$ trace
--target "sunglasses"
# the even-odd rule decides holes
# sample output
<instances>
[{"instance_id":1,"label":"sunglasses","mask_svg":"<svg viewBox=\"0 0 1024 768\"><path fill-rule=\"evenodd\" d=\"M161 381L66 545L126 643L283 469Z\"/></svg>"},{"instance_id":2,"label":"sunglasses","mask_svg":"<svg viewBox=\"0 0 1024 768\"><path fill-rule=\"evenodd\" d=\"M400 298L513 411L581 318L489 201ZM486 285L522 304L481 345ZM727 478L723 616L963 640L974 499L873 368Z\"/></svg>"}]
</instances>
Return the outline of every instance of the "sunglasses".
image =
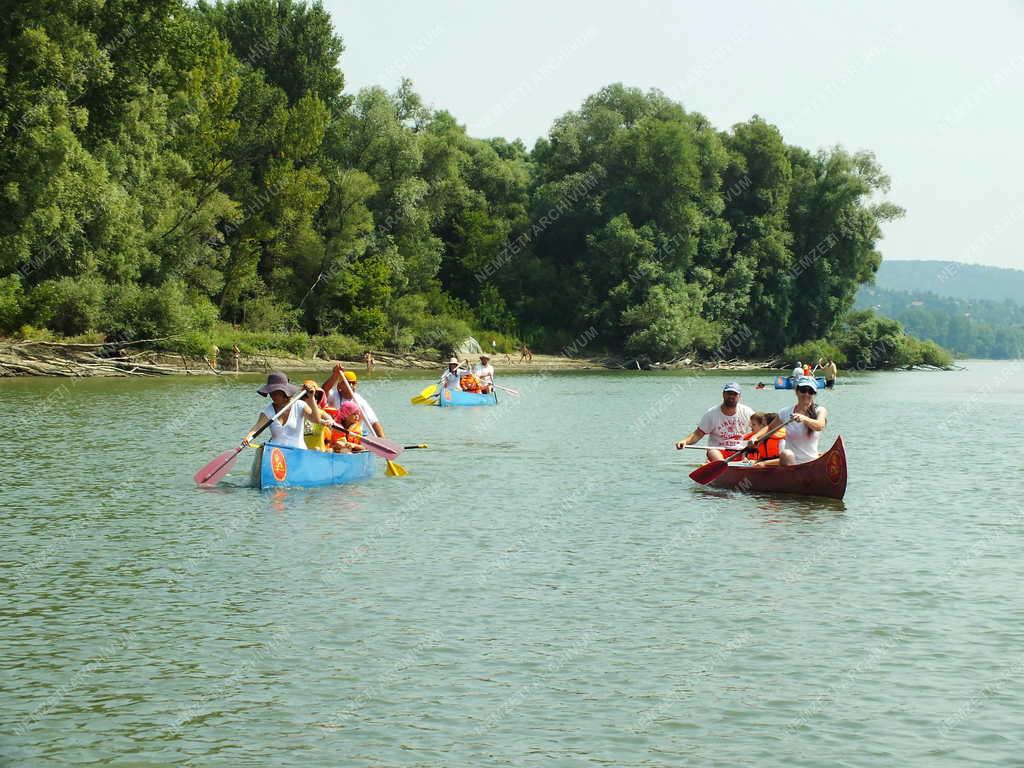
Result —
<instances>
[{"instance_id":1,"label":"sunglasses","mask_svg":"<svg viewBox=\"0 0 1024 768\"><path fill-rule=\"evenodd\" d=\"M797 390L798 393L809 394L815 394L815 390L809 387L798 387Z\"/></svg>"}]
</instances>

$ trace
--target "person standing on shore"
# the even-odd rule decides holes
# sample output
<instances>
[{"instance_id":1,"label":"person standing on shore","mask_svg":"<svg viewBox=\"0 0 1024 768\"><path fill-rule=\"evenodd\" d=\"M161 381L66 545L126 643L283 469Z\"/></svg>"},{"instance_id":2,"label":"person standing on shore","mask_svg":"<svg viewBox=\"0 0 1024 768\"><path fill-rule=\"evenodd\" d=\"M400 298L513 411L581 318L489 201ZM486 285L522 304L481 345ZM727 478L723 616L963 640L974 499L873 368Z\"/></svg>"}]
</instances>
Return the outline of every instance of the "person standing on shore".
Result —
<instances>
[{"instance_id":1,"label":"person standing on shore","mask_svg":"<svg viewBox=\"0 0 1024 768\"><path fill-rule=\"evenodd\" d=\"M233 344L232 349L232 353L234 372L238 373L240 369L240 350L237 344Z\"/></svg>"},{"instance_id":2,"label":"person standing on shore","mask_svg":"<svg viewBox=\"0 0 1024 768\"><path fill-rule=\"evenodd\" d=\"M219 347L214 343L211 348L211 352L210 365L213 370L217 370L218 359L220 351Z\"/></svg>"},{"instance_id":3,"label":"person standing on shore","mask_svg":"<svg viewBox=\"0 0 1024 768\"><path fill-rule=\"evenodd\" d=\"M741 390L739 383L731 382L723 388L722 403L709 409L701 418L695 430L685 438L676 443L676 448L681 449L700 441L705 435L709 436L707 461L719 461L730 456L745 446L744 436L750 432L750 419L754 412L752 408L740 402Z\"/></svg>"},{"instance_id":4,"label":"person standing on shore","mask_svg":"<svg viewBox=\"0 0 1024 768\"><path fill-rule=\"evenodd\" d=\"M373 370L374 364L374 359L372 353L369 349L364 352L364 361L366 368L367 374L371 375Z\"/></svg>"}]
</instances>

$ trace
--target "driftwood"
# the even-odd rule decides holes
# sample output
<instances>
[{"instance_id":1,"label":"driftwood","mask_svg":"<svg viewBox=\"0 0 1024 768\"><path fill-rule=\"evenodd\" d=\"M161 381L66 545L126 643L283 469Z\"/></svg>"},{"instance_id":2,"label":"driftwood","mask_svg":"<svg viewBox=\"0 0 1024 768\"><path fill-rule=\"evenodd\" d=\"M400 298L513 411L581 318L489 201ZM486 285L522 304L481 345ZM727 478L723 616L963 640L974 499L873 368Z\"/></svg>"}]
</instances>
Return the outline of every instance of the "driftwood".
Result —
<instances>
[{"instance_id":1,"label":"driftwood","mask_svg":"<svg viewBox=\"0 0 1024 768\"><path fill-rule=\"evenodd\" d=\"M99 344L66 343L39 341L10 342L0 346L0 376L32 375L70 377L107 376L149 376L191 373L186 366L184 371L179 367L166 365L160 362L158 353L144 350L129 351L129 348L166 339L147 339L135 341L118 341Z\"/></svg>"}]
</instances>

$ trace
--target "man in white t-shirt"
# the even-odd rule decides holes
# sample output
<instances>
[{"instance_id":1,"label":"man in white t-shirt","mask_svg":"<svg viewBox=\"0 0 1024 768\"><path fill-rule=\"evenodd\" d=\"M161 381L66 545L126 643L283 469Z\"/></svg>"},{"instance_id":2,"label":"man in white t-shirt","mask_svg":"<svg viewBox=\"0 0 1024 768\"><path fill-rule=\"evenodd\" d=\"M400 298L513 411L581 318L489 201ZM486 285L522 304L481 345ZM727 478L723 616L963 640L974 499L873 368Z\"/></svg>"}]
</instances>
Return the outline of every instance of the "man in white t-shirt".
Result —
<instances>
[{"instance_id":1,"label":"man in white t-shirt","mask_svg":"<svg viewBox=\"0 0 1024 768\"><path fill-rule=\"evenodd\" d=\"M385 437L384 429L371 405L356 389L358 385L358 375L353 371L346 371L340 364L335 366L331 376L324 384L328 405L333 408L340 408L341 404L347 399L338 385L338 380L343 377L346 381L356 403L359 407L365 419L363 423L364 431L369 429L379 437Z\"/></svg>"},{"instance_id":2,"label":"man in white t-shirt","mask_svg":"<svg viewBox=\"0 0 1024 768\"><path fill-rule=\"evenodd\" d=\"M494 367L490 364L490 356L485 352L480 355L480 365L476 367L474 374L480 383L482 393L487 393L491 392L495 371Z\"/></svg>"},{"instance_id":3,"label":"man in white t-shirt","mask_svg":"<svg viewBox=\"0 0 1024 768\"><path fill-rule=\"evenodd\" d=\"M794 384L794 387L797 380L804 375L802 362L798 361L792 372L792 376Z\"/></svg>"},{"instance_id":4,"label":"man in white t-shirt","mask_svg":"<svg viewBox=\"0 0 1024 768\"><path fill-rule=\"evenodd\" d=\"M676 449L682 449L689 445L699 442L706 434L709 438L707 456L708 461L719 461L729 456L736 450L745 446L746 442L743 436L750 432L750 417L754 412L752 408L740 403L741 389L737 382L729 382L723 389L723 403L709 409L701 418L696 429L684 439L676 443Z\"/></svg>"}]
</instances>

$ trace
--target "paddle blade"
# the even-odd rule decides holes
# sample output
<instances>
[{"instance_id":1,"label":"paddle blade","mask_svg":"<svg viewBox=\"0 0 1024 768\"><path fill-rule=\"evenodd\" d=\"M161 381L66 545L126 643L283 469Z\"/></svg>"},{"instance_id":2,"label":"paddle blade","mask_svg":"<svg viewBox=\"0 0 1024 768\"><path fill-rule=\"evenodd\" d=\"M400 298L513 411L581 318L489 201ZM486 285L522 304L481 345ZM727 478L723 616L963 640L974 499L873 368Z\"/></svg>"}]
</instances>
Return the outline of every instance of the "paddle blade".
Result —
<instances>
[{"instance_id":1,"label":"paddle blade","mask_svg":"<svg viewBox=\"0 0 1024 768\"><path fill-rule=\"evenodd\" d=\"M696 482L703 485L710 483L722 474L728 466L728 461L724 459L723 460L710 462L704 464L689 474L689 477Z\"/></svg>"},{"instance_id":2,"label":"paddle blade","mask_svg":"<svg viewBox=\"0 0 1024 768\"><path fill-rule=\"evenodd\" d=\"M193 479L200 487L210 487L215 485L230 472L237 460L241 448L224 452L211 461L197 472Z\"/></svg>"},{"instance_id":3,"label":"paddle blade","mask_svg":"<svg viewBox=\"0 0 1024 768\"><path fill-rule=\"evenodd\" d=\"M361 439L362 443L365 447L376 455L387 460L392 460L402 453L404 447L394 443L386 439L375 436L368 436L364 435Z\"/></svg>"},{"instance_id":4,"label":"paddle blade","mask_svg":"<svg viewBox=\"0 0 1024 768\"><path fill-rule=\"evenodd\" d=\"M386 475L390 477L403 477L408 475L408 471L401 465L389 460L387 463Z\"/></svg>"},{"instance_id":5,"label":"paddle blade","mask_svg":"<svg viewBox=\"0 0 1024 768\"><path fill-rule=\"evenodd\" d=\"M417 395L410 399L412 404L432 404L432 400L428 397L424 397L420 395Z\"/></svg>"}]
</instances>

